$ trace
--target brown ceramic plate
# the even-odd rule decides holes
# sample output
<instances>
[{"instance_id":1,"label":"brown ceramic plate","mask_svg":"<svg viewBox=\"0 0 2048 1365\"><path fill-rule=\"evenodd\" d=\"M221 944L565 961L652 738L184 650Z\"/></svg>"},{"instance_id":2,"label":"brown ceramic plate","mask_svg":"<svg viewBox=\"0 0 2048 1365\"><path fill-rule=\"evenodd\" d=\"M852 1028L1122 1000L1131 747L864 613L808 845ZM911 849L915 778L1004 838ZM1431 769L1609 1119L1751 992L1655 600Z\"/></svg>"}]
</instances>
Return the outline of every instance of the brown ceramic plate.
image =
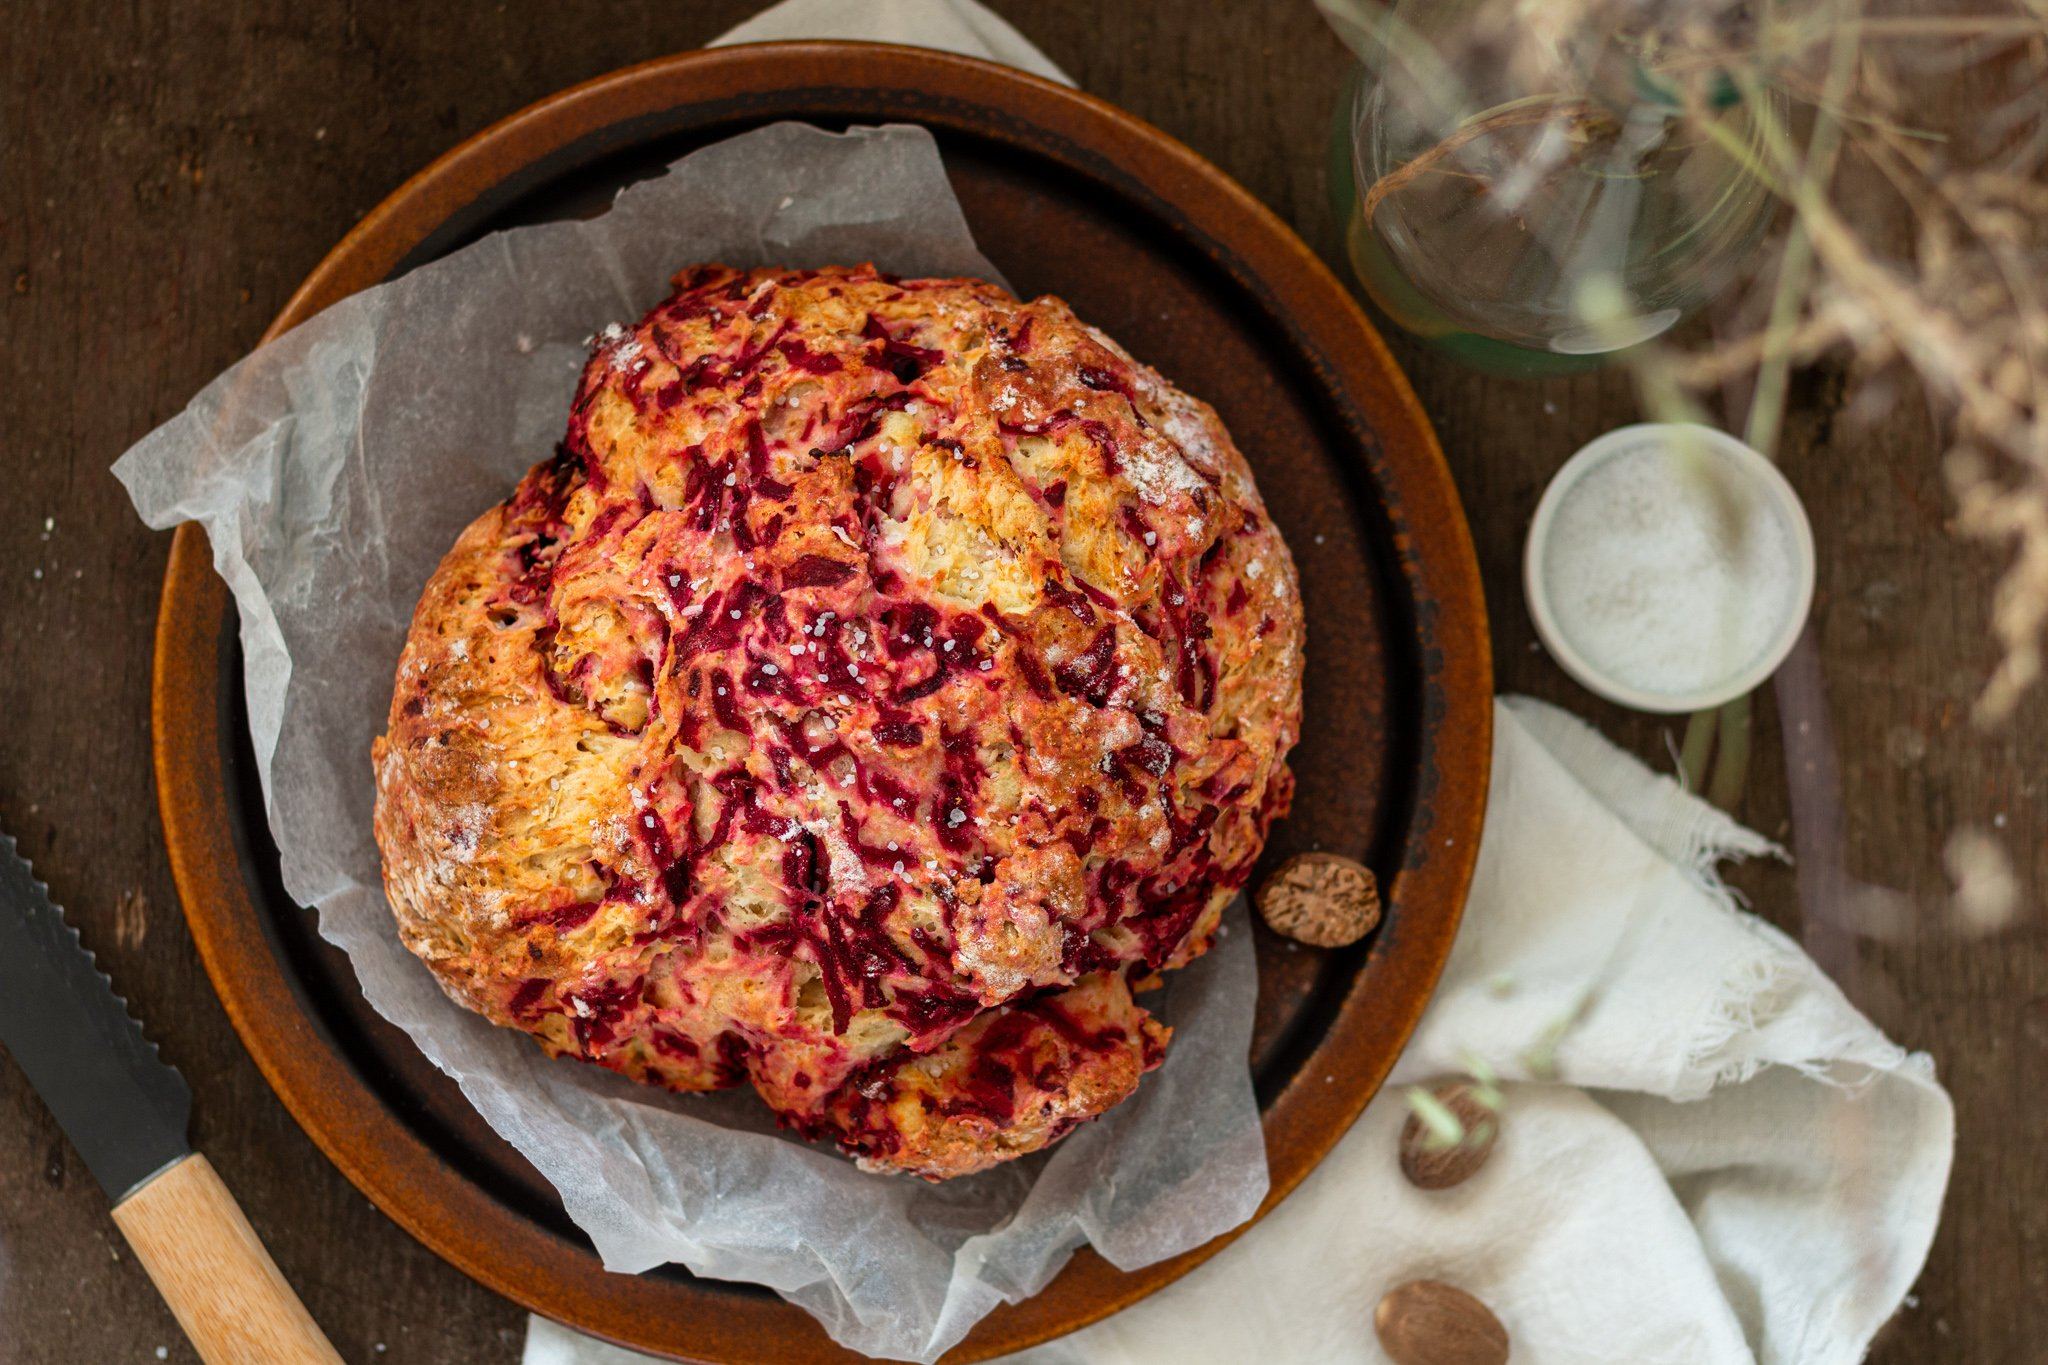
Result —
<instances>
[{"instance_id":1,"label":"brown ceramic plate","mask_svg":"<svg viewBox=\"0 0 2048 1365\"><path fill-rule=\"evenodd\" d=\"M340 242L269 329L274 336L345 296L504 226L595 211L618 188L699 146L772 120L920 123L934 131L979 244L1024 296L1050 291L1223 414L1300 563L1310 634L1296 813L1277 830L1268 863L1309 847L1341 850L1370 862L1388 892L1384 925L1362 946L1329 954L1294 948L1259 931L1261 997L1253 1059L1272 1176L1268 1208L1297 1185L1370 1100L1410 1033L1449 951L1476 853L1490 758L1490 665L1481 590L1465 520L1430 427L1387 351L1338 281L1274 215L1172 138L1101 101L1002 67L918 49L799 42L688 53L629 69L556 95L473 137L405 184ZM758 1287L695 1278L675 1268L633 1277L605 1272L542 1178L481 1123L457 1089L363 1001L349 965L283 891L250 757L233 611L200 529L186 525L174 540L157 636L153 715L160 800L175 876L199 950L235 1026L279 1096L321 1148L385 1212L472 1277L536 1311L622 1344L682 1358L721 1362L848 1359L803 1312ZM1131 1303L1214 1254L1227 1237L1165 1263L1122 1273L1085 1249L1041 1295L991 1314L950 1358L979 1360L1060 1335Z\"/></svg>"}]
</instances>

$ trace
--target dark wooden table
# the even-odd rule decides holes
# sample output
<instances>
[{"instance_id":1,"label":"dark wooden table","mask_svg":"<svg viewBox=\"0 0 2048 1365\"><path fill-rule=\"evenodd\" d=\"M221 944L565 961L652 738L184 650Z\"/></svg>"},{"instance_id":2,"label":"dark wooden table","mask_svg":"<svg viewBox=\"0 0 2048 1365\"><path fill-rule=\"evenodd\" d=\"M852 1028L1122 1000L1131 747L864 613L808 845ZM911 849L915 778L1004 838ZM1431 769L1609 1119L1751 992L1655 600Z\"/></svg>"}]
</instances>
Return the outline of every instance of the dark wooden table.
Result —
<instances>
[{"instance_id":1,"label":"dark wooden table","mask_svg":"<svg viewBox=\"0 0 2048 1365\"><path fill-rule=\"evenodd\" d=\"M649 56L698 45L758 8L757 0L651 0L505 5L369 0L75 6L16 0L0 50L0 606L0 826L16 835L195 1093L195 1133L349 1361L514 1362L524 1316L421 1249L332 1170L272 1096L227 1024L186 935L159 838L148 747L150 637L169 538L141 527L106 468L254 343L270 317L336 238L407 175L465 135L553 90ZM1816 631L1846 794L1842 859L1855 878L1904 893L1917 911L1906 927L1830 947L1855 1002L1902 1043L1932 1052L1959 1105L1960 1143L1946 1222L1914 1301L1881 1340L1877 1361L2039 1361L2048 1329L2048 1131L2048 936L2032 895L2048 882L2048 692L1998 733L1974 732L1967 708L1992 659L1984 621L1995 560L1948 537L1932 427L1921 417L1858 433L1836 424L1841 377L1825 370L1798 383L1783 464L1815 515L1822 553ZM1249 4L998 0L997 6L1082 84L1174 133L1244 182L1334 262L1342 253L1322 174L1325 132L1347 59L1304 0ZM1585 439L1638 416L1627 382L1614 373L1539 382L1481 378L1396 335L1390 337L1436 423L1469 509L1490 596L1500 687L1557 700L1662 765L1675 727L1598 704L1535 649L1519 586L1520 538L1548 473ZM0 1362L109 1362L195 1359L113 1228L101 1193L17 1070L0 1064ZM1946 930L1943 843L1959 823L2005 836L2030 893L2021 923L1987 939ZM1765 693L1741 816L1786 837L1788 803L1776 708ZM1764 866L1743 877L1760 911L1797 934L1804 929L1791 871Z\"/></svg>"}]
</instances>

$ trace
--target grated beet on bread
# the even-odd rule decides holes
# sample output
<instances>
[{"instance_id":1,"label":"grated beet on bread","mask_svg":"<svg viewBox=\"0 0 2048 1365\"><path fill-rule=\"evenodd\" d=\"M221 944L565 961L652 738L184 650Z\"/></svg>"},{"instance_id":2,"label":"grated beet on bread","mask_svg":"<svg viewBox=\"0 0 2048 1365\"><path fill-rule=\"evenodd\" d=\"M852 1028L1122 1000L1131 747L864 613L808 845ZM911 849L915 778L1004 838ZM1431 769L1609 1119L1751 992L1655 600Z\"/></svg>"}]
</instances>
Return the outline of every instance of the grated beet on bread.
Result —
<instances>
[{"instance_id":1,"label":"grated beet on bread","mask_svg":"<svg viewBox=\"0 0 2048 1365\"><path fill-rule=\"evenodd\" d=\"M797 272L694 267L636 328L611 327L595 342L559 452L464 532L424 590L399 667L386 735L375 743L376 831L399 931L456 1000L549 1049L680 1091L752 1083L787 1125L835 1140L870 1166L944 1179L1037 1149L1128 1095L1168 1044L1131 989L1203 952L1292 792L1285 759L1299 732L1302 621L1294 565L1218 418L1049 297L1025 304L978 280L899 280L866 268Z\"/></svg>"}]
</instances>

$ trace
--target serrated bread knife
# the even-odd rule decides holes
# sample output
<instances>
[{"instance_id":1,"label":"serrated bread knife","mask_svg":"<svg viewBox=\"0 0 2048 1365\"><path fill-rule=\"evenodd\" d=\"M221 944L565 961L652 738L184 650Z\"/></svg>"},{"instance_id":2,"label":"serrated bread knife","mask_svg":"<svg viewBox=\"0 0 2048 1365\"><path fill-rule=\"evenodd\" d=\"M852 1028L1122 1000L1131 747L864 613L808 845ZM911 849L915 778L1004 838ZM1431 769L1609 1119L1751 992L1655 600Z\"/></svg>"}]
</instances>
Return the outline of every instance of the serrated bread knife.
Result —
<instances>
[{"instance_id":1,"label":"serrated bread knife","mask_svg":"<svg viewBox=\"0 0 2048 1365\"><path fill-rule=\"evenodd\" d=\"M191 1151L186 1136L192 1096L179 1073L161 1060L8 835L0 835L0 1041L24 1071L112 1201L114 1221L208 1365L339 1365L340 1358L277 1268L232 1196L204 1156Z\"/></svg>"}]
</instances>

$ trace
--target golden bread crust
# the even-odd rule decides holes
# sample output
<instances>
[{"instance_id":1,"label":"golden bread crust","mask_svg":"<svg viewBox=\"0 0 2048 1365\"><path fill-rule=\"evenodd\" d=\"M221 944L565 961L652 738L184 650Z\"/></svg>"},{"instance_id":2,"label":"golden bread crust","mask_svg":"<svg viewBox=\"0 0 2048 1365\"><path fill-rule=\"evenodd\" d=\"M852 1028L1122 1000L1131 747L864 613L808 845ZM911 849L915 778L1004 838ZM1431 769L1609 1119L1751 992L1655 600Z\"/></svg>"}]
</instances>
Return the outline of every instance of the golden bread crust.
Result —
<instances>
[{"instance_id":1,"label":"golden bread crust","mask_svg":"<svg viewBox=\"0 0 2048 1365\"><path fill-rule=\"evenodd\" d=\"M1293 564L1221 422L1049 297L1025 304L981 281L892 279L867 268L796 272L698 267L640 325L598 337L560 450L462 534L423 592L399 668L386 734L375 743L376 831L399 932L457 1000L549 1048L681 1091L752 1082L786 1123L839 1141L869 1164L942 1179L1035 1149L1126 1095L1163 1053L1167 1033L1131 1000L1128 982L1198 955L1292 794L1285 759L1299 732L1302 620Z\"/></svg>"}]
</instances>

